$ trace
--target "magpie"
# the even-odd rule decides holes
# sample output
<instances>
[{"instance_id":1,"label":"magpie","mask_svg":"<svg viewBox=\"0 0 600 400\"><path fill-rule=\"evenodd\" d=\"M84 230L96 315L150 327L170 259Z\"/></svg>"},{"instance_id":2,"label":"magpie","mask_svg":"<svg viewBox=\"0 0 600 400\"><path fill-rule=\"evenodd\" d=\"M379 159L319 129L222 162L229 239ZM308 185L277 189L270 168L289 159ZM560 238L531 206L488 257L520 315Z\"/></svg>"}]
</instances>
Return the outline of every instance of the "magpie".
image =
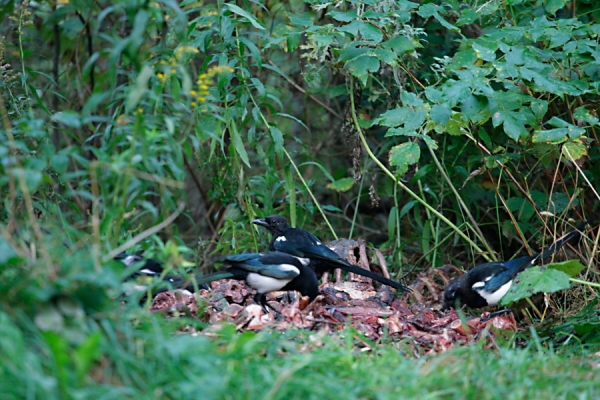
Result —
<instances>
[{"instance_id":1,"label":"magpie","mask_svg":"<svg viewBox=\"0 0 600 400\"><path fill-rule=\"evenodd\" d=\"M243 281L250 287L256 291L254 301L262 306L264 311L268 313L266 298L266 293L277 291L298 291L304 296L309 296L311 302L319 295L317 276L314 271L308 267L309 260L297 257L281 252L265 252L263 253L247 253L227 256L221 262L229 267L224 270L198 277L197 283L202 284L222 279L233 279Z\"/></svg>"},{"instance_id":2,"label":"magpie","mask_svg":"<svg viewBox=\"0 0 600 400\"><path fill-rule=\"evenodd\" d=\"M293 228L287 223L286 219L278 215L273 215L260 219L254 219L252 223L264 227L272 233L272 238L269 246L269 250L287 253L297 257L308 258L310 261L310 265L319 276L326 272L331 271L337 268L376 280L381 283L403 291L410 291L410 288L402 284L386 278L370 271L351 264L325 245L317 238L307 231L297 228Z\"/></svg>"},{"instance_id":3,"label":"magpie","mask_svg":"<svg viewBox=\"0 0 600 400\"><path fill-rule=\"evenodd\" d=\"M133 291L143 292L147 291L148 285L143 283L143 277L154 278L158 278L162 277L162 281L170 283L173 288L187 291L190 293L194 292L194 287L190 280L172 275L168 275L163 276L164 272L163 266L157 261L153 259L146 259L139 255L122 253L114 257L114 259L121 262L125 267L129 267L135 264L139 264L141 266L129 277L133 280L141 282L133 284ZM164 286L152 291L154 295L170 290ZM209 289L207 285L202 285L198 284L199 288Z\"/></svg>"},{"instance_id":4,"label":"magpie","mask_svg":"<svg viewBox=\"0 0 600 400\"><path fill-rule=\"evenodd\" d=\"M562 247L567 242L578 237L588 221L576 226L576 230L568 233L540 252L530 256L525 256L506 261L498 261L481 264L450 282L444 291L443 310L453 307L457 302L461 302L472 308L478 308L488 306L495 306L508 291L512 284L514 278L526 268L536 265L544 259L550 256Z\"/></svg>"}]
</instances>

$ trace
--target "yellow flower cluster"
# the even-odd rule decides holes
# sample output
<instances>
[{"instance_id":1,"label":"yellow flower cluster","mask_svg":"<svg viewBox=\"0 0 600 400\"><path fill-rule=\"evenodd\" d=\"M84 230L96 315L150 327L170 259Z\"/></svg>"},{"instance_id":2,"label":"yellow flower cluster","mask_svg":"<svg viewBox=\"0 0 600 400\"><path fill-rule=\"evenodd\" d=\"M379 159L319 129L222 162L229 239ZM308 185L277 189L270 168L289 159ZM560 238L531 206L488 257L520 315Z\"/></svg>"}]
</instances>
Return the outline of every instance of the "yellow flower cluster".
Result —
<instances>
[{"instance_id":1,"label":"yellow flower cluster","mask_svg":"<svg viewBox=\"0 0 600 400\"><path fill-rule=\"evenodd\" d=\"M191 90L190 94L195 100L191 102L192 107L196 107L197 105L205 102L207 97L209 93L209 88L215 75L234 72L234 68L227 66L216 66L208 69L207 72L199 75L197 80L198 90Z\"/></svg>"},{"instance_id":2,"label":"yellow flower cluster","mask_svg":"<svg viewBox=\"0 0 600 400\"><path fill-rule=\"evenodd\" d=\"M159 69L163 72L156 72L156 76L162 85L170 75L175 75L177 72L176 68L178 64L174 61L168 63L164 60L160 60L157 64L152 65L152 69Z\"/></svg>"},{"instance_id":3,"label":"yellow flower cluster","mask_svg":"<svg viewBox=\"0 0 600 400\"><path fill-rule=\"evenodd\" d=\"M185 54L190 53L196 54L199 53L199 50L191 46L179 46L175 51L175 55L176 59L181 59Z\"/></svg>"}]
</instances>

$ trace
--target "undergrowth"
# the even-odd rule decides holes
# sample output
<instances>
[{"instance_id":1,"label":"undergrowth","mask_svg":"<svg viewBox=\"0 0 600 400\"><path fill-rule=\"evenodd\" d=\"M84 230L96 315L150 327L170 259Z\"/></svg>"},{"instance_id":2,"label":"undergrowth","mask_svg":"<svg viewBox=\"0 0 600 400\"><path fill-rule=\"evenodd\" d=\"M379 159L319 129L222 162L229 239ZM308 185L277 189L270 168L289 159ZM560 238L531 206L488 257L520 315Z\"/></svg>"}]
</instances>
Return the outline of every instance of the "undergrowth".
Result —
<instances>
[{"instance_id":1,"label":"undergrowth","mask_svg":"<svg viewBox=\"0 0 600 400\"><path fill-rule=\"evenodd\" d=\"M301 398L428 398L597 398L593 378L597 365L598 210L600 169L598 140L600 12L594 1L513 1L431 2L313 1L229 3L188 1L36 2L9 0L0 4L0 118L0 304L1 398ZM119 300L126 272L111 259L123 250L156 258L175 273L208 268L216 255L265 250L268 238L251 226L252 218L277 213L286 216L293 225L309 229L325 240L341 237L362 238L385 253L393 277L410 281L417 273L452 262L467 269L478 263L537 251L584 219L592 222L582 242L564 254L586 267L570 281L571 289L550 295L528 312L535 324L492 350L474 344L435 356L422 354L406 343L370 343L349 329L329 338L308 332L237 334L228 326L209 335L178 334L188 325L206 328L199 320L169 320Z\"/></svg>"}]
</instances>

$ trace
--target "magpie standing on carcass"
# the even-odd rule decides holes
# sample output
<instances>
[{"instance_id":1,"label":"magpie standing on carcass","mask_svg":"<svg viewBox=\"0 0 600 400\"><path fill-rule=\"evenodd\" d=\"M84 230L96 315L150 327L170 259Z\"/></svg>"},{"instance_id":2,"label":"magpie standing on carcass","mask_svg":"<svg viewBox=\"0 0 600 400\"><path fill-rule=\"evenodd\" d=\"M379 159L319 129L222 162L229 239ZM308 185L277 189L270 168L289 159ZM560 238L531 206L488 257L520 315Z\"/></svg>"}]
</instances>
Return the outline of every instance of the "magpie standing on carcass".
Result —
<instances>
[{"instance_id":1,"label":"magpie standing on carcass","mask_svg":"<svg viewBox=\"0 0 600 400\"><path fill-rule=\"evenodd\" d=\"M337 268L376 280L381 283L403 291L410 291L410 288L402 284L386 278L383 276L351 264L321 242L320 240L310 233L304 230L291 227L283 217L277 215L273 215L265 218L252 220L252 223L264 227L272 233L272 238L269 247L270 251L277 251L286 253L296 256L310 259L310 265L315 271L319 275Z\"/></svg>"},{"instance_id":2,"label":"magpie standing on carcass","mask_svg":"<svg viewBox=\"0 0 600 400\"><path fill-rule=\"evenodd\" d=\"M304 259L280 252L266 252L264 253L250 253L227 256L222 260L223 264L229 266L227 269L198 277L197 282L201 284L223 279L233 279L244 281L250 287L256 291L254 301L262 306L264 311L267 312L266 293L277 291L289 291L294 290L299 292L304 296L309 296L311 302L319 295L317 276L314 271L308 266L309 260Z\"/></svg>"},{"instance_id":3,"label":"magpie standing on carcass","mask_svg":"<svg viewBox=\"0 0 600 400\"><path fill-rule=\"evenodd\" d=\"M544 259L550 256L558 250L566 243L571 240L579 237L587 222L584 222L576 227L575 231L567 233L545 249L534 255L521 257L508 261L500 261L484 263L475 267L449 283L444 292L443 310L455 306L456 302L461 302L472 308L478 308L488 306L495 306L508 291L512 284L514 278L526 268L536 265Z\"/></svg>"},{"instance_id":4,"label":"magpie standing on carcass","mask_svg":"<svg viewBox=\"0 0 600 400\"><path fill-rule=\"evenodd\" d=\"M166 274L168 275L163 276L164 272L163 266L157 261L153 259L147 259L135 254L130 254L122 253L114 257L114 259L121 262L126 267L130 267L135 264L140 264L139 269L135 270L129 278L135 281L145 277L152 278L162 278L163 282L170 283L173 289L179 289L194 293L194 287L190 280L184 278ZM133 285L133 291L146 292L148 288L147 284L143 282L142 283ZM160 287L153 291L153 295L155 295L170 290L168 287ZM198 284L199 288L209 289L207 285L202 285Z\"/></svg>"}]
</instances>

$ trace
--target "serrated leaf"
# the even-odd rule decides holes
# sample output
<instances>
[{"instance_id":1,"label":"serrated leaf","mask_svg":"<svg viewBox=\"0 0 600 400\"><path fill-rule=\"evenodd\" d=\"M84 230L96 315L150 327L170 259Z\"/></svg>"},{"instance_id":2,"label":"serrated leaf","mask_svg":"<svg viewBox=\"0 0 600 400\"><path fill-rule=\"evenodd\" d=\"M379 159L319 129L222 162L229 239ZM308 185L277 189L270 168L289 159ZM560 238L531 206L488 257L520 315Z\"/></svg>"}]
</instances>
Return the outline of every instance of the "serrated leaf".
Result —
<instances>
[{"instance_id":1,"label":"serrated leaf","mask_svg":"<svg viewBox=\"0 0 600 400\"><path fill-rule=\"evenodd\" d=\"M301 35L297 32L292 32L288 34L286 38L287 50L289 53L293 52L299 47L301 40Z\"/></svg>"},{"instance_id":2,"label":"serrated leaf","mask_svg":"<svg viewBox=\"0 0 600 400\"><path fill-rule=\"evenodd\" d=\"M471 93L471 88L467 82L461 81L449 80L443 89L443 97L446 101L448 106L453 107L465 100Z\"/></svg>"},{"instance_id":3,"label":"serrated leaf","mask_svg":"<svg viewBox=\"0 0 600 400\"><path fill-rule=\"evenodd\" d=\"M505 133L512 139L516 141L523 137L523 138L527 136L528 132L522 122L513 117L513 115L507 113L505 116L503 126Z\"/></svg>"},{"instance_id":4,"label":"serrated leaf","mask_svg":"<svg viewBox=\"0 0 600 400\"><path fill-rule=\"evenodd\" d=\"M558 10L562 9L567 2L569 0L548 0L544 3L544 7L546 10L550 15L554 15Z\"/></svg>"},{"instance_id":5,"label":"serrated leaf","mask_svg":"<svg viewBox=\"0 0 600 400\"><path fill-rule=\"evenodd\" d=\"M401 55L408 52L413 51L415 48L414 44L410 40L403 36L398 36L382 43L382 47L387 48L392 48L397 55Z\"/></svg>"},{"instance_id":6,"label":"serrated leaf","mask_svg":"<svg viewBox=\"0 0 600 400\"><path fill-rule=\"evenodd\" d=\"M349 23L338 28L339 31L349 33L355 36L358 36L360 28L363 23L360 21L356 20Z\"/></svg>"},{"instance_id":7,"label":"serrated leaf","mask_svg":"<svg viewBox=\"0 0 600 400\"><path fill-rule=\"evenodd\" d=\"M514 281L511 287L505 296L501 299L500 304L505 305L512 303L540 292L554 292L570 288L569 275L564 272L557 269L550 269L535 267L524 270Z\"/></svg>"},{"instance_id":8,"label":"serrated leaf","mask_svg":"<svg viewBox=\"0 0 600 400\"><path fill-rule=\"evenodd\" d=\"M585 129L578 127L563 120L557 117L552 117L547 123L552 126L559 128L566 128L568 133L569 137L574 139L579 137L585 133Z\"/></svg>"},{"instance_id":9,"label":"serrated leaf","mask_svg":"<svg viewBox=\"0 0 600 400\"><path fill-rule=\"evenodd\" d=\"M462 26L468 24L470 24L477 20L478 16L476 11L473 9L466 9L468 10L464 10L459 18L456 23L457 26Z\"/></svg>"},{"instance_id":10,"label":"serrated leaf","mask_svg":"<svg viewBox=\"0 0 600 400\"><path fill-rule=\"evenodd\" d=\"M548 101L540 99L532 99L530 103L530 107L536 118L537 117L540 121L546 113L548 109Z\"/></svg>"},{"instance_id":11,"label":"serrated leaf","mask_svg":"<svg viewBox=\"0 0 600 400\"><path fill-rule=\"evenodd\" d=\"M447 123L446 126L446 131L451 135L456 136L460 136L468 133L468 131L464 128L467 126L463 122L453 116Z\"/></svg>"},{"instance_id":12,"label":"serrated leaf","mask_svg":"<svg viewBox=\"0 0 600 400\"><path fill-rule=\"evenodd\" d=\"M478 58L483 60L486 61L491 62L495 61L496 57L495 53L495 49L488 48L488 47L478 43L474 43L473 42L472 47L476 54Z\"/></svg>"},{"instance_id":13,"label":"serrated leaf","mask_svg":"<svg viewBox=\"0 0 600 400\"><path fill-rule=\"evenodd\" d=\"M354 179L349 177L345 178L343 178L330 183L327 186L328 189L330 189L334 190L338 192L343 192L347 191L352 188L352 187L354 183Z\"/></svg>"},{"instance_id":14,"label":"serrated leaf","mask_svg":"<svg viewBox=\"0 0 600 400\"><path fill-rule=\"evenodd\" d=\"M403 90L401 93L401 99L404 104L415 107L419 107L423 105L423 100L419 99L416 94Z\"/></svg>"},{"instance_id":15,"label":"serrated leaf","mask_svg":"<svg viewBox=\"0 0 600 400\"><path fill-rule=\"evenodd\" d=\"M561 150L563 154L567 159L572 160L578 160L587 155L587 147L582 143L578 141L571 141L573 142L568 142L564 144Z\"/></svg>"},{"instance_id":16,"label":"serrated leaf","mask_svg":"<svg viewBox=\"0 0 600 400\"><path fill-rule=\"evenodd\" d=\"M597 115L593 115L590 111L583 106L576 108L574 115L573 113L573 116L575 119L580 120L587 122L591 124L598 124L599 119L598 119Z\"/></svg>"},{"instance_id":17,"label":"serrated leaf","mask_svg":"<svg viewBox=\"0 0 600 400\"><path fill-rule=\"evenodd\" d=\"M431 108L430 113L430 117L436 124L441 125L445 125L449 120L453 111L449 107L442 105L436 104Z\"/></svg>"},{"instance_id":18,"label":"serrated leaf","mask_svg":"<svg viewBox=\"0 0 600 400\"><path fill-rule=\"evenodd\" d=\"M378 72L380 65L379 59L375 57L367 56L362 56L357 58L346 63L346 67L347 67L350 73L360 80L363 86L366 86L367 80L370 72Z\"/></svg>"},{"instance_id":19,"label":"serrated leaf","mask_svg":"<svg viewBox=\"0 0 600 400\"><path fill-rule=\"evenodd\" d=\"M232 13L237 14L237 15L247 19L254 27L261 30L265 30L265 28L256 20L254 16L240 7L234 4L230 3L226 3L225 5Z\"/></svg>"},{"instance_id":20,"label":"serrated leaf","mask_svg":"<svg viewBox=\"0 0 600 400\"><path fill-rule=\"evenodd\" d=\"M396 172L399 175L406 173L410 164L414 164L419 160L420 156L420 147L416 143L410 142L406 142L399 145L395 146L390 150L389 157L389 162L391 166L397 167Z\"/></svg>"},{"instance_id":21,"label":"serrated leaf","mask_svg":"<svg viewBox=\"0 0 600 400\"><path fill-rule=\"evenodd\" d=\"M540 130L536 130L533 135L532 139L533 143L552 143L557 144L563 142L567 140L568 128L554 128L556 129Z\"/></svg>"},{"instance_id":22,"label":"serrated leaf","mask_svg":"<svg viewBox=\"0 0 600 400\"><path fill-rule=\"evenodd\" d=\"M361 26L360 27L360 32L362 36L365 40L368 40L376 43L380 43L383 39L384 36L382 31L374 25L360 21Z\"/></svg>"},{"instance_id":23,"label":"serrated leaf","mask_svg":"<svg viewBox=\"0 0 600 400\"><path fill-rule=\"evenodd\" d=\"M551 36L551 38L550 43L548 47L551 48L555 48L563 45L568 42L571 38L571 35L567 33L563 32L557 32L557 33Z\"/></svg>"},{"instance_id":24,"label":"serrated leaf","mask_svg":"<svg viewBox=\"0 0 600 400\"><path fill-rule=\"evenodd\" d=\"M456 32L461 30L447 21L437 12L440 11L444 12L444 9L440 6L431 3L420 6L417 14L424 18L432 17L436 19L439 23L447 29Z\"/></svg>"},{"instance_id":25,"label":"serrated leaf","mask_svg":"<svg viewBox=\"0 0 600 400\"><path fill-rule=\"evenodd\" d=\"M330 16L334 19L341 22L350 22L358 18L358 16L355 10L345 12L334 10L333 10L326 14Z\"/></svg>"},{"instance_id":26,"label":"serrated leaf","mask_svg":"<svg viewBox=\"0 0 600 400\"><path fill-rule=\"evenodd\" d=\"M582 271L586 268L583 264L581 264L580 260L567 260L567 261L549 264L545 267L562 271L572 277L576 276Z\"/></svg>"},{"instance_id":27,"label":"serrated leaf","mask_svg":"<svg viewBox=\"0 0 600 400\"><path fill-rule=\"evenodd\" d=\"M392 127L400 126L401 125L408 121L410 117L413 112L410 108L404 107L400 107L385 112L375 119L375 123L383 126Z\"/></svg>"}]
</instances>

